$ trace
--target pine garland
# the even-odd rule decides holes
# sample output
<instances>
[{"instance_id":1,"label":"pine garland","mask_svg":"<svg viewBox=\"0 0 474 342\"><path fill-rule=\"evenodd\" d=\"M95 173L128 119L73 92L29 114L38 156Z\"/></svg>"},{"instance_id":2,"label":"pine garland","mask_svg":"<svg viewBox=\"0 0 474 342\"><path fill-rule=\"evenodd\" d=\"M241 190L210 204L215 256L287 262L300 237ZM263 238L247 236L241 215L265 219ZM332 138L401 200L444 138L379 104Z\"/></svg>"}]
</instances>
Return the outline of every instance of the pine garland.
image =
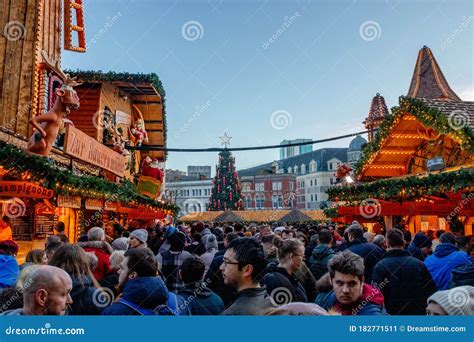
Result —
<instances>
[{"instance_id":1,"label":"pine garland","mask_svg":"<svg viewBox=\"0 0 474 342\"><path fill-rule=\"evenodd\" d=\"M85 198L107 199L123 203L129 205L142 205L149 206L156 209L170 210L175 217L180 209L175 205L165 203L157 202L139 193L133 183L128 180L123 180L122 183L114 183L99 177L84 175L79 176L68 170L57 167L51 159L26 153L18 147L0 141L0 165L8 171L10 176L20 179L24 173L28 173L31 181L36 181L42 186L55 191L56 194L73 195L79 195Z\"/></svg>"},{"instance_id":2,"label":"pine garland","mask_svg":"<svg viewBox=\"0 0 474 342\"><path fill-rule=\"evenodd\" d=\"M371 198L375 198L385 200L409 200L431 195L440 195L461 190L468 192L474 185L474 168L469 169L461 169L451 172L432 173L425 176L411 176L400 178L388 178L366 183L361 183L348 186L337 186L329 188L326 192L330 201L342 201L355 202Z\"/></svg>"}]
</instances>

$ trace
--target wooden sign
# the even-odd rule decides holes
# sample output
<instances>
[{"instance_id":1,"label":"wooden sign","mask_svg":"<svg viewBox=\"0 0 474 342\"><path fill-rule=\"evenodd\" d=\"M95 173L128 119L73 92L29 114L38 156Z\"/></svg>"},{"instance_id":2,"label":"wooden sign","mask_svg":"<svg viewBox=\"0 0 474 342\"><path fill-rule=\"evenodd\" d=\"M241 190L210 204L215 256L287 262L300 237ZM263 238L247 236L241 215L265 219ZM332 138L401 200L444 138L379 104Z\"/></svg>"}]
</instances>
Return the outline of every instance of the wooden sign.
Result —
<instances>
[{"instance_id":1,"label":"wooden sign","mask_svg":"<svg viewBox=\"0 0 474 342\"><path fill-rule=\"evenodd\" d=\"M31 182L17 181L0 181L0 196L5 197L13 197L44 198L50 198L54 196L54 191L41 186Z\"/></svg>"},{"instance_id":2,"label":"wooden sign","mask_svg":"<svg viewBox=\"0 0 474 342\"><path fill-rule=\"evenodd\" d=\"M98 199L87 198L85 201L85 209L90 210L101 210L103 207L103 201Z\"/></svg>"},{"instance_id":3,"label":"wooden sign","mask_svg":"<svg viewBox=\"0 0 474 342\"><path fill-rule=\"evenodd\" d=\"M81 207L81 197L79 196L58 195L57 201L58 207L69 208L73 208L80 209Z\"/></svg>"},{"instance_id":4,"label":"wooden sign","mask_svg":"<svg viewBox=\"0 0 474 342\"><path fill-rule=\"evenodd\" d=\"M69 155L104 169L113 173L123 178L126 165L124 156L107 147L78 129L68 124L65 141L64 152Z\"/></svg>"},{"instance_id":5,"label":"wooden sign","mask_svg":"<svg viewBox=\"0 0 474 342\"><path fill-rule=\"evenodd\" d=\"M116 112L116 116L115 118L117 126L118 124L122 124L130 126L132 121L131 116L130 114L117 110Z\"/></svg>"}]
</instances>

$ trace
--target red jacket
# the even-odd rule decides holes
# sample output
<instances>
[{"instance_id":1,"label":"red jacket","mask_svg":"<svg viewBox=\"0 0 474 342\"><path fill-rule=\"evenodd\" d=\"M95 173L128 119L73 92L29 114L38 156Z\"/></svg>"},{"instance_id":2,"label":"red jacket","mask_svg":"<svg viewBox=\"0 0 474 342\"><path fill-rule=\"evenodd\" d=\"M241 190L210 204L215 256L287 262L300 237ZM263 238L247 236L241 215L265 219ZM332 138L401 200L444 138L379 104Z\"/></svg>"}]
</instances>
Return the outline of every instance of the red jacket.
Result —
<instances>
[{"instance_id":1,"label":"red jacket","mask_svg":"<svg viewBox=\"0 0 474 342\"><path fill-rule=\"evenodd\" d=\"M93 252L97 256L98 260L98 264L96 268L93 272L93 274L97 281L101 280L111 271L110 264L110 255L112 252L112 248L107 242L103 241L90 241L86 242L82 242L78 244L87 252Z\"/></svg>"}]
</instances>

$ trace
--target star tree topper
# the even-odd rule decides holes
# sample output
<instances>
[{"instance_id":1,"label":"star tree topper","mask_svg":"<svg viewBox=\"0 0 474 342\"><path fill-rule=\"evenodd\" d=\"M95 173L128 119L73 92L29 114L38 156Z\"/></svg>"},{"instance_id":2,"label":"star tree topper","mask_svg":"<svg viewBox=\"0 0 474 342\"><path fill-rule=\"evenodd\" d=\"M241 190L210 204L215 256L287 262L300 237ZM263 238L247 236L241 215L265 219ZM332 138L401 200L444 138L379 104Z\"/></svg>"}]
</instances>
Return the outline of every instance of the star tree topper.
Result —
<instances>
[{"instance_id":1,"label":"star tree topper","mask_svg":"<svg viewBox=\"0 0 474 342\"><path fill-rule=\"evenodd\" d=\"M225 131L224 136L218 138L222 139L221 140L221 145L224 145L226 149L228 144L229 146L230 144L230 140L232 137L227 136L227 134Z\"/></svg>"}]
</instances>

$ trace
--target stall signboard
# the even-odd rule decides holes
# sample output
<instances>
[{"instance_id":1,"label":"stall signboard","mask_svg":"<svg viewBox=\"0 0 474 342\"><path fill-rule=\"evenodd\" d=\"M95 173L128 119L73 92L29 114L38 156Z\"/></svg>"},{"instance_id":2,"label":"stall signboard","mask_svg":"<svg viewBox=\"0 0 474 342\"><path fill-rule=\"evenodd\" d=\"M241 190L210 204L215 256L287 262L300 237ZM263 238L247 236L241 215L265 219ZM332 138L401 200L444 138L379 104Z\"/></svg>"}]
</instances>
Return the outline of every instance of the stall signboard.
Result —
<instances>
[{"instance_id":1,"label":"stall signboard","mask_svg":"<svg viewBox=\"0 0 474 342\"><path fill-rule=\"evenodd\" d=\"M65 141L64 152L69 155L111 172L118 176L123 177L126 165L125 157L109 148L75 127L68 125Z\"/></svg>"},{"instance_id":2,"label":"stall signboard","mask_svg":"<svg viewBox=\"0 0 474 342\"><path fill-rule=\"evenodd\" d=\"M0 181L0 197L39 198L52 198L54 195L54 191L41 186L37 184L31 182L17 181Z\"/></svg>"},{"instance_id":3,"label":"stall signboard","mask_svg":"<svg viewBox=\"0 0 474 342\"><path fill-rule=\"evenodd\" d=\"M103 201L98 199L87 198L85 201L85 209L88 210L101 210L103 207Z\"/></svg>"},{"instance_id":4,"label":"stall signboard","mask_svg":"<svg viewBox=\"0 0 474 342\"><path fill-rule=\"evenodd\" d=\"M105 202L105 210L108 211L117 211L119 205L120 204L116 202L112 202L107 200Z\"/></svg>"},{"instance_id":5,"label":"stall signboard","mask_svg":"<svg viewBox=\"0 0 474 342\"><path fill-rule=\"evenodd\" d=\"M116 117L115 115L116 124L122 124L130 126L132 121L131 115L127 113L117 110L116 111Z\"/></svg>"},{"instance_id":6,"label":"stall signboard","mask_svg":"<svg viewBox=\"0 0 474 342\"><path fill-rule=\"evenodd\" d=\"M58 207L80 209L81 207L81 198L82 197L78 196L58 195L58 197L57 201Z\"/></svg>"}]
</instances>

